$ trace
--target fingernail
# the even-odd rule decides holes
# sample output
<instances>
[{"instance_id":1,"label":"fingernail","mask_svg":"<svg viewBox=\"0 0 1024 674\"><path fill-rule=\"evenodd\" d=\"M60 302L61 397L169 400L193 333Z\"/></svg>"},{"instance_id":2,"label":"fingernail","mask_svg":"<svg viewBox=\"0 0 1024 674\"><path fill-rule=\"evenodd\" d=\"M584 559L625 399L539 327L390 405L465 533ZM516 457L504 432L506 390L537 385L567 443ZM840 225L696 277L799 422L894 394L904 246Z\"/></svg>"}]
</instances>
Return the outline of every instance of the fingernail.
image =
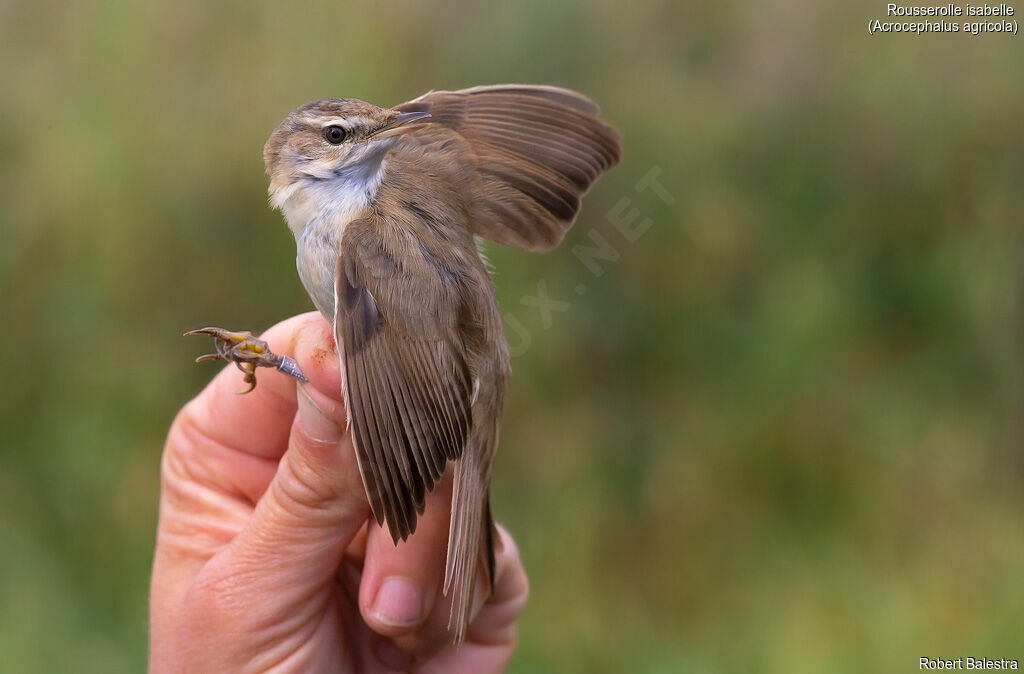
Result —
<instances>
[{"instance_id":1,"label":"fingernail","mask_svg":"<svg viewBox=\"0 0 1024 674\"><path fill-rule=\"evenodd\" d=\"M297 388L297 400L300 422L305 433L312 439L326 443L339 442L343 436L343 429L319 407L306 391L305 386L300 384Z\"/></svg>"},{"instance_id":2,"label":"fingernail","mask_svg":"<svg viewBox=\"0 0 1024 674\"><path fill-rule=\"evenodd\" d=\"M379 661L387 668L400 671L407 671L413 661L413 656L400 649L387 639L381 639L376 648L376 654Z\"/></svg>"},{"instance_id":3,"label":"fingernail","mask_svg":"<svg viewBox=\"0 0 1024 674\"><path fill-rule=\"evenodd\" d=\"M377 619L390 626L401 627L415 625L421 621L423 609L423 592L420 587L408 579L403 577L394 576L385 579L379 589L373 605L373 613Z\"/></svg>"}]
</instances>

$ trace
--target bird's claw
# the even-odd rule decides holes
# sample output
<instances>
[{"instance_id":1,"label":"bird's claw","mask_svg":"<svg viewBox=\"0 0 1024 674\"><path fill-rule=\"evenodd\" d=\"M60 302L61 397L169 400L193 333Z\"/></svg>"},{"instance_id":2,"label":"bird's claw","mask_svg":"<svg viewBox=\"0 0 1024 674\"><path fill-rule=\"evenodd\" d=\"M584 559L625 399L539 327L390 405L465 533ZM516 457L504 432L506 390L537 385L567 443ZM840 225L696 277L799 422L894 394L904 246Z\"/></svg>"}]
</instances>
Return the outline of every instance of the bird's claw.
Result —
<instances>
[{"instance_id":1,"label":"bird's claw","mask_svg":"<svg viewBox=\"0 0 1024 674\"><path fill-rule=\"evenodd\" d=\"M255 337L248 331L234 332L214 327L207 327L186 332L184 336L206 335L214 338L215 353L205 354L196 359L197 363L212 360L221 360L234 363L243 374L243 380L249 387L236 393L243 394L252 391L256 385L256 367L271 367L301 382L308 381L296 362L292 358L273 353L266 342Z\"/></svg>"}]
</instances>

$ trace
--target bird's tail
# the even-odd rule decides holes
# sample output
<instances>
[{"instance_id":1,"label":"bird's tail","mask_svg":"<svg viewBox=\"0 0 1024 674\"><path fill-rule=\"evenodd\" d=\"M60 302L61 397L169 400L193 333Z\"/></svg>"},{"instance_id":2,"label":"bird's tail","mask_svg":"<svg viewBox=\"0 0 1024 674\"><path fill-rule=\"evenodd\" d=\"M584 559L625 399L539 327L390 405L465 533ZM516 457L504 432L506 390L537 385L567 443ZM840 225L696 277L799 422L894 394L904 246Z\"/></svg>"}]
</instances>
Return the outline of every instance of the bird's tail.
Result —
<instances>
[{"instance_id":1,"label":"bird's tail","mask_svg":"<svg viewBox=\"0 0 1024 674\"><path fill-rule=\"evenodd\" d=\"M477 574L482 565L486 574L488 593L493 586L495 561L494 552L494 525L490 511L488 488L489 465L496 439L496 430L474 426L465 454L456 462L453 498L444 586L444 593L451 603L448 628L457 644L464 640L474 604Z\"/></svg>"}]
</instances>

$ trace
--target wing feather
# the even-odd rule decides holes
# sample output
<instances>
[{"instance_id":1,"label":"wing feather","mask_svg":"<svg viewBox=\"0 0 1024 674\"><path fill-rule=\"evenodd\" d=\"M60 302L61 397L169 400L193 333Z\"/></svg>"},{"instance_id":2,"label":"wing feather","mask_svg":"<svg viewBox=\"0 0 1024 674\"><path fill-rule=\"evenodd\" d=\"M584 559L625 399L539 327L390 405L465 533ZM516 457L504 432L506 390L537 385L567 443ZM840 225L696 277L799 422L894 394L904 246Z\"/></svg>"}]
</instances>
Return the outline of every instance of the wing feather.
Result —
<instances>
[{"instance_id":1,"label":"wing feather","mask_svg":"<svg viewBox=\"0 0 1024 674\"><path fill-rule=\"evenodd\" d=\"M453 446L455 442L453 429L447 423L443 428L447 442L441 442L437 432L436 423L439 413L439 409L434 399L425 392L426 386L424 379L423 369L415 355L420 345L415 344L405 351L404 364L406 371L410 373L409 386L413 405L425 429L424 440L421 444L425 457L429 461L435 481L439 478L444 469L445 460L449 457L445 454L444 447Z\"/></svg>"},{"instance_id":2,"label":"wing feather","mask_svg":"<svg viewBox=\"0 0 1024 674\"><path fill-rule=\"evenodd\" d=\"M581 199L600 175L618 162L621 153L618 133L599 118L599 107L581 94L557 87L525 85L501 85L460 90L432 92L397 107L404 111L420 110L430 112L432 123L456 132L469 144L479 179L473 202L479 206L471 224L475 233L498 242L538 251L551 249L561 241L579 211ZM419 133L426 139L431 134L429 126Z\"/></svg>"},{"instance_id":3,"label":"wing feather","mask_svg":"<svg viewBox=\"0 0 1024 674\"><path fill-rule=\"evenodd\" d=\"M406 539L416 528L417 516L423 512L426 495L441 477L447 460L462 456L470 424L469 374L462 348L446 337L445 321L452 320L457 307L440 305L426 310L412 288L394 287L412 281L398 269L385 247L371 237L349 239L347 234L336 272L336 295L335 332L344 365L344 383L359 468L376 522L386 522L395 541ZM371 225L363 231L374 231Z\"/></svg>"}]
</instances>

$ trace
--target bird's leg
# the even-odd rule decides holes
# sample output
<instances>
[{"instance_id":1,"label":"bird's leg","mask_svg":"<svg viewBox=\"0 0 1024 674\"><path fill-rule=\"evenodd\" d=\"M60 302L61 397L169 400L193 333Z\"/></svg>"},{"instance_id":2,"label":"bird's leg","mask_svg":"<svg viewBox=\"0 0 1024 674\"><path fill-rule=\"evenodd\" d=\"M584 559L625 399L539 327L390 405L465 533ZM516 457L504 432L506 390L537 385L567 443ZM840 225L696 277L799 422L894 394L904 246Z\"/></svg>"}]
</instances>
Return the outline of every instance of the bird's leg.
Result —
<instances>
[{"instance_id":1,"label":"bird's leg","mask_svg":"<svg viewBox=\"0 0 1024 674\"><path fill-rule=\"evenodd\" d=\"M266 342L256 338L249 332L233 332L213 327L208 327L187 332L184 335L207 335L213 337L216 352L200 356L196 359L196 363L211 360L222 360L234 363L243 373L243 380L249 387L236 393L243 394L252 391L256 385L256 367L271 367L301 382L308 381L296 362L292 358L273 353Z\"/></svg>"}]
</instances>

